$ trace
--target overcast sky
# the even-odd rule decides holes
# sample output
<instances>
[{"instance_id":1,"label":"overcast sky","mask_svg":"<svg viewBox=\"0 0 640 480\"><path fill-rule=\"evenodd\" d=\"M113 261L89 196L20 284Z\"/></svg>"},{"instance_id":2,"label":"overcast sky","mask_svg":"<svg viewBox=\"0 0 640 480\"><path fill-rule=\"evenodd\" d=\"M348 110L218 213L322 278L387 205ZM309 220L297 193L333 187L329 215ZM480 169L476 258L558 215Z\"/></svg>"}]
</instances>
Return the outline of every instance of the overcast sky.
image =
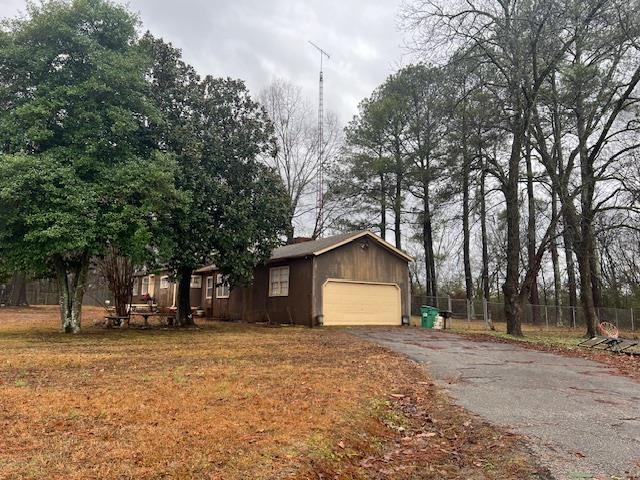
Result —
<instances>
[{"instance_id":1,"label":"overcast sky","mask_svg":"<svg viewBox=\"0 0 640 480\"><path fill-rule=\"evenodd\" d=\"M226 0L132 0L125 2L132 11L139 13L144 27L183 50L184 57L203 75L228 76L244 79L254 95L275 77L282 77L302 87L311 102L317 102L319 55L306 41L311 40L323 47L332 57L325 64L325 109L336 112L342 122L348 121L355 112L358 102L367 95L403 62L402 35L397 27L397 15L401 0ZM0 17L8 17L24 10L26 0L0 0Z\"/></svg>"}]
</instances>

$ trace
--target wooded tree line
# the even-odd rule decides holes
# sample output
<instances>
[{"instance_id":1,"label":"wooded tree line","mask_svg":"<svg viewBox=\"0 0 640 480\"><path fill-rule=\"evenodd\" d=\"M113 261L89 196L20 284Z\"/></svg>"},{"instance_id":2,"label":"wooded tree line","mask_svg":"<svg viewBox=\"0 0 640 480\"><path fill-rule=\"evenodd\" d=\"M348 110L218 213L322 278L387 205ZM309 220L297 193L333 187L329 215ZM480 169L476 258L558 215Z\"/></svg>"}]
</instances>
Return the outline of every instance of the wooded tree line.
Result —
<instances>
[{"instance_id":1,"label":"wooded tree line","mask_svg":"<svg viewBox=\"0 0 640 480\"><path fill-rule=\"evenodd\" d=\"M583 306L589 336L596 334L597 309L605 294L611 303L638 293L638 262L633 252L638 251L638 83L640 79L640 2L615 0L502 0L454 1L420 0L405 4L402 23L411 34L413 50L425 60L394 73L365 100L346 129L343 157L334 174L330 192L346 207L336 219L348 228L371 227L383 235L392 234L398 247L403 247L404 237L420 241L424 255L424 268L413 280L427 296L437 297L439 284L437 237L451 241L461 235L464 288L467 298L490 298L496 281L502 290L508 333L520 336L524 302L539 304L539 278L550 264L554 302ZM477 252L481 258L479 268L472 268Z\"/></svg>"},{"instance_id":2,"label":"wooded tree line","mask_svg":"<svg viewBox=\"0 0 640 480\"><path fill-rule=\"evenodd\" d=\"M81 309L88 269L97 261L120 281L135 265L168 266L178 284L177 325L192 324L188 285L194 268L207 263L216 263L232 284L250 280L254 266L268 257L285 232L289 218L287 194L277 173L264 159L274 155L276 142L273 125L263 107L253 99L242 81L225 78L201 77L181 59L181 51L149 33L138 35L139 20L125 8L105 0L74 0L29 4L26 15L3 23L0 29L0 265L4 271L56 277L60 294L62 331L75 333L80 330ZM121 285L124 297L132 285Z\"/></svg>"}]
</instances>

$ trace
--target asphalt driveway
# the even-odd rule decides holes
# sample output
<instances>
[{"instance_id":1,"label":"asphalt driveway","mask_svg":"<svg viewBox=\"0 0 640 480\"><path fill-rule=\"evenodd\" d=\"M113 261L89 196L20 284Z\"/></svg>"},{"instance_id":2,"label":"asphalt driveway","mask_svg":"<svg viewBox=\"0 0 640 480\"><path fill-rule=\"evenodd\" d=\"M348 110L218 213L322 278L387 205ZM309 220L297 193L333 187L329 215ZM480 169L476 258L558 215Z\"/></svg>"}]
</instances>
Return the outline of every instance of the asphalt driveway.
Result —
<instances>
[{"instance_id":1,"label":"asphalt driveway","mask_svg":"<svg viewBox=\"0 0 640 480\"><path fill-rule=\"evenodd\" d=\"M606 366L592 361L525 349L513 344L471 341L455 334L411 328L385 329L350 329L354 335L379 344L405 355L424 366L461 406L493 423L529 438L531 449L558 479L605 478L640 478L640 384L631 379L616 375Z\"/></svg>"}]
</instances>

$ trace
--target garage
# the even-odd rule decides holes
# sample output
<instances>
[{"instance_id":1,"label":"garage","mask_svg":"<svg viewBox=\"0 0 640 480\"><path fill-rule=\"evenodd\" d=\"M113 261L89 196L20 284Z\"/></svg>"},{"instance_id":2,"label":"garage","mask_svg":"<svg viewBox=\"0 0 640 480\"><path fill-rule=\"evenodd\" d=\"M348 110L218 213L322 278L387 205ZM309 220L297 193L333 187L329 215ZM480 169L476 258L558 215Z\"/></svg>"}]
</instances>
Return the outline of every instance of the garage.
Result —
<instances>
[{"instance_id":1,"label":"garage","mask_svg":"<svg viewBox=\"0 0 640 480\"><path fill-rule=\"evenodd\" d=\"M401 291L398 285L394 284L352 281L333 279L328 279L323 287L323 324L327 326L370 325L401 325L402 314L401 309Z\"/></svg>"},{"instance_id":2,"label":"garage","mask_svg":"<svg viewBox=\"0 0 640 480\"><path fill-rule=\"evenodd\" d=\"M200 303L210 318L229 319L242 319L246 321L305 325L311 327L326 325L378 325L399 326L410 322L410 287L409 264L413 258L369 231L343 233L333 236L314 239L296 237L288 244L275 248L267 262L254 268L252 284L237 286L225 293L214 287L217 277L223 274L216 265L208 265L195 271L195 275L203 275Z\"/></svg>"}]
</instances>

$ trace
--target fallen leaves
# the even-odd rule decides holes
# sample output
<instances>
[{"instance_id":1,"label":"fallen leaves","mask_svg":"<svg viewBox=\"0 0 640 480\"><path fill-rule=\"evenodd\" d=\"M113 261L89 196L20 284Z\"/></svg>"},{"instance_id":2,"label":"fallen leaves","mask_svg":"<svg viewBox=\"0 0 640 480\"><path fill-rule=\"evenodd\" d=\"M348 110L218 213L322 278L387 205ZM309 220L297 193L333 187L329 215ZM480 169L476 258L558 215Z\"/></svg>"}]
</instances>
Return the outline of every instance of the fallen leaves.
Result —
<instances>
[{"instance_id":1,"label":"fallen leaves","mask_svg":"<svg viewBox=\"0 0 640 480\"><path fill-rule=\"evenodd\" d=\"M456 408L412 362L340 332L299 328L270 329L249 325L201 322L200 330L105 330L90 327L73 338L57 333L56 307L0 311L0 462L3 478L114 478L309 479L456 478L525 479L535 468L515 437L509 437ZM102 315L100 310L85 309L85 315Z\"/></svg>"}]
</instances>

